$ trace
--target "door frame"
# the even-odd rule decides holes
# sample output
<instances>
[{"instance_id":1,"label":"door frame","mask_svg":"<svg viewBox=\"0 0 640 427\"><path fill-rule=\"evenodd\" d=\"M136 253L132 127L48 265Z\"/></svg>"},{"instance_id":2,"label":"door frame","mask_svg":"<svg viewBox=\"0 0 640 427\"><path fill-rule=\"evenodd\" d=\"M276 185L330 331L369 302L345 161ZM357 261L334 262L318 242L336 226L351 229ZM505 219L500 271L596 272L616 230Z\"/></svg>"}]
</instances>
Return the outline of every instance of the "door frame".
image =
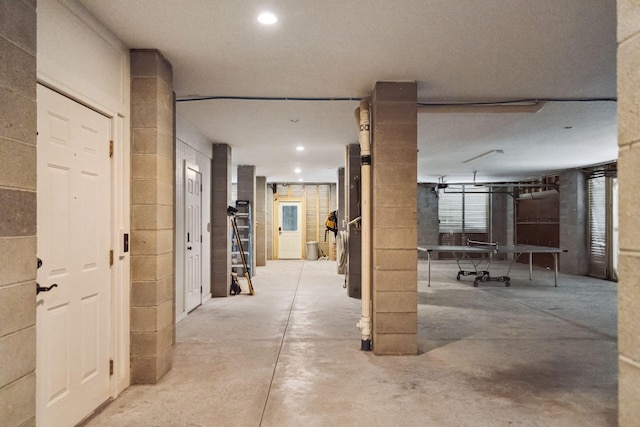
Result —
<instances>
[{"instance_id":1,"label":"door frame","mask_svg":"<svg viewBox=\"0 0 640 427\"><path fill-rule=\"evenodd\" d=\"M304 198L280 196L274 199L273 204L273 260L279 260L279 235L278 231L279 217L279 204L282 202L296 202L300 203L301 209L301 249L302 259L306 258L305 248L306 228L306 204Z\"/></svg>"},{"instance_id":2,"label":"door frame","mask_svg":"<svg viewBox=\"0 0 640 427\"><path fill-rule=\"evenodd\" d=\"M182 291L184 304L184 317L186 317L191 310L195 309L195 307L189 310L187 304L187 253L186 247L187 225L188 220L186 215L187 209L187 171L190 169L200 175L202 185L202 173L200 170L198 165L184 160L183 171L183 199L184 197L183 216L182 233L184 241L183 252L182 256L183 260L183 275L182 279L183 287ZM201 261L200 270L200 306L203 302L202 263ZM203 221L202 220L202 190L200 193L200 206L201 210L200 227L202 228ZM201 258L202 261L202 241L199 241Z\"/></svg>"},{"instance_id":3,"label":"door frame","mask_svg":"<svg viewBox=\"0 0 640 427\"><path fill-rule=\"evenodd\" d=\"M124 242L130 243L130 179L131 173L130 160L131 156L130 133L130 119L91 98L39 73L37 83L104 116L109 120L110 136L113 146L113 153L109 164L111 205L109 214L110 238L110 246L114 253L114 261L110 271L111 304L110 311L109 356L114 364L114 373L110 378L110 397L115 398L130 385L130 303L131 277L129 245Z\"/></svg>"}]
</instances>

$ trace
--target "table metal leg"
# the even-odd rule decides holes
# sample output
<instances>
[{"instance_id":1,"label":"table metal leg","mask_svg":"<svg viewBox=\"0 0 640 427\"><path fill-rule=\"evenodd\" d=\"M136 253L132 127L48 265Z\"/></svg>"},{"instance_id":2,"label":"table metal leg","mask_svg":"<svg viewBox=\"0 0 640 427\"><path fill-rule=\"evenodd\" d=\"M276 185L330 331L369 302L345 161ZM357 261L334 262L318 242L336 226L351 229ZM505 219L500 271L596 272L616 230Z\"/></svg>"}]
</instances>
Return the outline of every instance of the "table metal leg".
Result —
<instances>
[{"instance_id":1,"label":"table metal leg","mask_svg":"<svg viewBox=\"0 0 640 427\"><path fill-rule=\"evenodd\" d=\"M428 287L430 287L430 264L431 262L430 251L427 251L428 261Z\"/></svg>"},{"instance_id":2,"label":"table metal leg","mask_svg":"<svg viewBox=\"0 0 640 427\"><path fill-rule=\"evenodd\" d=\"M529 255L529 280L532 280L532 252L530 252Z\"/></svg>"},{"instance_id":3,"label":"table metal leg","mask_svg":"<svg viewBox=\"0 0 640 427\"><path fill-rule=\"evenodd\" d=\"M554 259L554 274L554 286L557 287L558 269L558 255L557 253L553 253Z\"/></svg>"}]
</instances>

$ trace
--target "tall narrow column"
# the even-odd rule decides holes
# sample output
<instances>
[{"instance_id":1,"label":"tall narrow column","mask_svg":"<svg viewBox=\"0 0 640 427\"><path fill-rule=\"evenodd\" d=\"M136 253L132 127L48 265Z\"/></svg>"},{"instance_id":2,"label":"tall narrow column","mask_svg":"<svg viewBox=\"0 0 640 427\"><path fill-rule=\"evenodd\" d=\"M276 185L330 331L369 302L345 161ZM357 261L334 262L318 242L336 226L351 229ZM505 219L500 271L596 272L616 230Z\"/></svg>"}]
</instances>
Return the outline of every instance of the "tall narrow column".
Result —
<instances>
[{"instance_id":1,"label":"tall narrow column","mask_svg":"<svg viewBox=\"0 0 640 427\"><path fill-rule=\"evenodd\" d=\"M347 147L347 167L345 173L346 186L348 190L346 194L347 198L346 203L347 209L345 222L348 223L360 216L360 174L361 170L360 159L360 146L357 144L352 144ZM361 298L361 255L362 257L361 230L358 222L347 227L348 233L348 258L347 277L348 295L353 298Z\"/></svg>"},{"instance_id":2,"label":"tall narrow column","mask_svg":"<svg viewBox=\"0 0 640 427\"><path fill-rule=\"evenodd\" d=\"M372 176L373 286L373 349L376 354L417 354L417 128L417 90L415 82L377 82L372 100L372 156L373 172Z\"/></svg>"},{"instance_id":3,"label":"tall narrow column","mask_svg":"<svg viewBox=\"0 0 640 427\"><path fill-rule=\"evenodd\" d=\"M515 227L514 218L514 210L515 202L513 197L506 192L512 191L512 188L505 188L499 191L494 190L490 195L490 229L491 233L489 241L496 242L501 246L507 246L515 244L513 240ZM504 259L511 260L514 254L495 254L492 259Z\"/></svg>"},{"instance_id":4,"label":"tall narrow column","mask_svg":"<svg viewBox=\"0 0 640 427\"><path fill-rule=\"evenodd\" d=\"M255 221L256 234L255 245L255 250L256 266L266 266L267 218L267 186L266 177L258 176L256 179L256 191L255 210L256 214Z\"/></svg>"},{"instance_id":5,"label":"tall narrow column","mask_svg":"<svg viewBox=\"0 0 640 427\"><path fill-rule=\"evenodd\" d=\"M618 86L618 127L619 161L618 169L619 185L619 233L620 243L618 301L619 308L618 321L619 379L619 414L618 425L623 426L637 425L640 418L640 354L640 287L638 281L640 266L640 205L637 198L640 180L640 72L640 4L636 1L618 0L618 38L619 42L617 58Z\"/></svg>"},{"instance_id":6,"label":"tall narrow column","mask_svg":"<svg viewBox=\"0 0 640 427\"><path fill-rule=\"evenodd\" d=\"M231 242L230 219L226 211L231 201L231 182L232 178L231 147L226 144L213 144L212 162L211 209L211 291L213 297L228 297L230 288L231 266Z\"/></svg>"},{"instance_id":7,"label":"tall narrow column","mask_svg":"<svg viewBox=\"0 0 640 427\"><path fill-rule=\"evenodd\" d=\"M575 170L561 174L559 195L560 199L560 240L560 247L569 252L560 254L560 271L572 274L587 275L589 267L587 242L588 218L588 199L586 178L583 172Z\"/></svg>"},{"instance_id":8,"label":"tall narrow column","mask_svg":"<svg viewBox=\"0 0 640 427\"><path fill-rule=\"evenodd\" d=\"M35 2L5 1L0 7L0 49L3 59L0 72L0 204L2 211L0 219L0 425L7 426L35 425L36 349L36 188L36 18Z\"/></svg>"},{"instance_id":9,"label":"tall narrow column","mask_svg":"<svg viewBox=\"0 0 640 427\"><path fill-rule=\"evenodd\" d=\"M437 190L434 184L420 184L418 187L417 210L418 208L418 246L433 245L437 245L439 240L439 200L437 196ZM418 256L422 259L427 259L427 253L419 251ZM437 259L437 254L431 254L432 259Z\"/></svg>"},{"instance_id":10,"label":"tall narrow column","mask_svg":"<svg viewBox=\"0 0 640 427\"><path fill-rule=\"evenodd\" d=\"M174 156L174 102L171 64L156 50L131 50L131 119L133 146L131 161L131 225L131 254L132 294L131 309L131 373L132 383L154 384L171 369L174 334L174 314L173 310L175 289L174 274L173 208L174 184L173 168Z\"/></svg>"},{"instance_id":11,"label":"tall narrow column","mask_svg":"<svg viewBox=\"0 0 640 427\"><path fill-rule=\"evenodd\" d=\"M338 228L339 232L344 232L346 228L345 213L345 169L346 168L342 167L338 169L338 174L337 197L338 203L337 207L338 211ZM346 274L346 264L341 266L339 261L342 254L346 248L342 248L337 244L338 247L337 250L338 263L337 268L338 274Z\"/></svg>"},{"instance_id":12,"label":"tall narrow column","mask_svg":"<svg viewBox=\"0 0 640 427\"><path fill-rule=\"evenodd\" d=\"M255 166L251 165L240 165L237 169L237 200L247 200L251 203L252 231L252 244L255 246L256 240L256 177ZM256 272L255 270L256 264L255 247L251 248L253 252L251 258L251 274L255 276Z\"/></svg>"}]
</instances>

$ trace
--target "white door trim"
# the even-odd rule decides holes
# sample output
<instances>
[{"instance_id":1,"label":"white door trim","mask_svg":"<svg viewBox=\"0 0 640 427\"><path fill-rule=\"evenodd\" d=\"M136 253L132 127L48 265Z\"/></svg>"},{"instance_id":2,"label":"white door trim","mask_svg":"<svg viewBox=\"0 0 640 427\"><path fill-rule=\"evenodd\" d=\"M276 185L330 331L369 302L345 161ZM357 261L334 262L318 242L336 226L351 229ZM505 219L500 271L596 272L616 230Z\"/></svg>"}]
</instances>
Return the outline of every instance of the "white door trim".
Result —
<instances>
[{"instance_id":1,"label":"white door trim","mask_svg":"<svg viewBox=\"0 0 640 427\"><path fill-rule=\"evenodd\" d=\"M188 230L188 200L189 196L188 187L188 171L190 170L200 176L200 184L202 184L202 174L199 169L198 165L190 163L185 160L184 165L183 177L184 187L184 220L183 225L184 252L182 255L184 260L183 276L184 290L183 288L184 304L184 313L187 314L202 303L203 296L202 289L202 264L201 260L202 248L201 236L190 236L190 242L187 242ZM188 248L191 244L192 247L198 246L197 252L200 257L200 265L198 273L200 285L199 297L199 301L197 305L190 305L188 298L188 254L189 256ZM197 226L202 228L202 212L200 211L200 217ZM199 207L201 210L202 204L202 192L198 189L200 196ZM202 235L203 230L200 230Z\"/></svg>"},{"instance_id":2,"label":"white door trim","mask_svg":"<svg viewBox=\"0 0 640 427\"><path fill-rule=\"evenodd\" d=\"M302 201L296 200L277 200L277 207L278 217L276 222L275 231L278 242L278 259L302 259L304 254L303 245L305 230L303 219L304 218ZM283 257L283 234L288 233L285 230L281 231L282 223L283 218L281 214L283 205L295 205L297 208L297 233L299 241L298 247L295 254L297 256L287 256Z\"/></svg>"},{"instance_id":3,"label":"white door trim","mask_svg":"<svg viewBox=\"0 0 640 427\"><path fill-rule=\"evenodd\" d=\"M41 374L37 383L37 412L42 425L81 421L112 395L115 379L110 373L110 362L113 358L113 273L110 261L114 259L112 234L113 212L113 164L109 149L112 139L112 119L44 86L38 85L38 173L47 175L39 178L38 235L38 256L43 258L43 264L37 279L44 287L59 282L58 288L36 297L38 302L37 319L37 330L38 350L36 356ZM48 184L59 192L45 191ZM50 337L59 332L63 332L54 340Z\"/></svg>"},{"instance_id":4,"label":"white door trim","mask_svg":"<svg viewBox=\"0 0 640 427\"><path fill-rule=\"evenodd\" d=\"M111 357L114 361L114 374L111 379L110 391L111 397L115 398L130 385L130 291L131 287L130 272L130 251L124 252L125 235L130 236L130 189L131 159L130 118L108 106L82 94L77 92L72 92L70 88L62 89L58 86L67 87L57 81L39 73L37 83L107 117L110 121L111 135L114 151L110 166L111 188L111 246L114 251L114 264L111 268L112 307L110 329L111 333L110 348ZM129 110L123 111L128 114Z\"/></svg>"}]
</instances>

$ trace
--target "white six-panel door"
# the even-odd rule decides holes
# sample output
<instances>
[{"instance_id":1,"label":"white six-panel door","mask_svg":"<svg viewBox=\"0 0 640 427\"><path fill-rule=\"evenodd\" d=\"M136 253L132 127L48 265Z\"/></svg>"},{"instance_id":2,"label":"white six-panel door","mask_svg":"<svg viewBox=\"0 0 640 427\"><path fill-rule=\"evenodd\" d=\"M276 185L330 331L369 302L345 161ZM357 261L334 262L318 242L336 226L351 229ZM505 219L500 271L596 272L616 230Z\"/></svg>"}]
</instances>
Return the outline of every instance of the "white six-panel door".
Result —
<instances>
[{"instance_id":1,"label":"white six-panel door","mask_svg":"<svg viewBox=\"0 0 640 427\"><path fill-rule=\"evenodd\" d=\"M109 398L110 375L109 370L110 302L110 161L109 156L110 120L100 114L38 84L37 193L37 253L43 264L37 275L37 282L44 287L58 285L48 292L42 292L37 295L37 370L36 401L38 426L72 426L88 415Z\"/></svg>"},{"instance_id":2,"label":"white six-panel door","mask_svg":"<svg viewBox=\"0 0 640 427\"><path fill-rule=\"evenodd\" d=\"M201 198L201 175L199 172L187 167L185 181L185 215L186 227L185 276L186 308L187 312L192 310L201 304L202 300L202 261L201 256L202 236L201 223L202 225Z\"/></svg>"},{"instance_id":3,"label":"white six-panel door","mask_svg":"<svg viewBox=\"0 0 640 427\"><path fill-rule=\"evenodd\" d=\"M302 259L302 222L301 224L302 215L301 202L279 202L278 215L278 259Z\"/></svg>"}]
</instances>

